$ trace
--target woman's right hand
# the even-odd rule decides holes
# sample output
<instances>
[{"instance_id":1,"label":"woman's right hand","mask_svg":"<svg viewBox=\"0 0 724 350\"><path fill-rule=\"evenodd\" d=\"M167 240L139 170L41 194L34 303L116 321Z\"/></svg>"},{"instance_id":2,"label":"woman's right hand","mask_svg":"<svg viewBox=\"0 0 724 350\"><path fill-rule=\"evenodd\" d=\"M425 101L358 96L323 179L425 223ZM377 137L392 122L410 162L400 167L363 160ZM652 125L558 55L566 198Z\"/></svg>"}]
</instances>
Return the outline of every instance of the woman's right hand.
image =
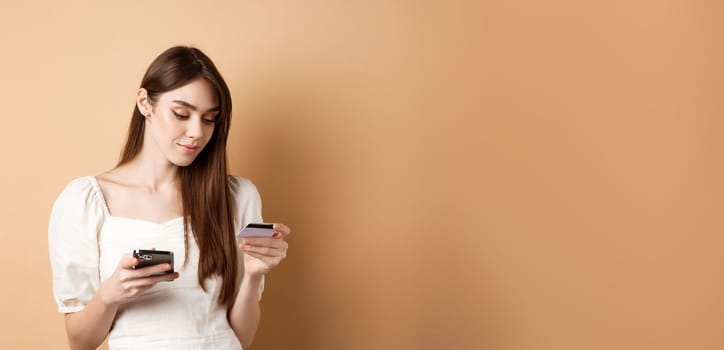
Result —
<instances>
[{"instance_id":1,"label":"woman's right hand","mask_svg":"<svg viewBox=\"0 0 724 350\"><path fill-rule=\"evenodd\" d=\"M179 276L178 272L156 276L151 276L168 270L172 267L168 263L149 266L137 269L132 268L140 261L130 254L125 254L121 259L116 269L112 275L101 284L100 291L100 296L102 301L107 305L116 305L124 303L131 300L153 286L158 282L175 280Z\"/></svg>"}]
</instances>

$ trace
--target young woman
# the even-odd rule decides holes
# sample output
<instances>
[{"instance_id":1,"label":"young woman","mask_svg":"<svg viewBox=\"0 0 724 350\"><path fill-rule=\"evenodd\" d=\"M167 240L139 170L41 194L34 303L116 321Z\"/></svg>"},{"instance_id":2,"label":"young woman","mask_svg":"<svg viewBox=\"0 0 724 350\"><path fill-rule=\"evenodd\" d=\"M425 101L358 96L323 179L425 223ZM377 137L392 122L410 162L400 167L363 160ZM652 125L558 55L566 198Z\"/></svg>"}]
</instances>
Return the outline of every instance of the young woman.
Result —
<instances>
[{"instance_id":1,"label":"young woman","mask_svg":"<svg viewBox=\"0 0 724 350\"><path fill-rule=\"evenodd\" d=\"M69 183L54 203L49 224L49 244L54 294L60 312L64 313L68 339L72 349L96 349L110 333L109 344L111 349L236 349L251 345L259 322L259 304L266 274L285 258L288 246L284 239L291 232L287 226L275 223L273 237L247 237L237 242L235 233L250 222L262 223L261 200L256 188L248 179L228 175L225 150L231 117L231 100L228 87L209 58L198 49L187 47L173 47L164 52L152 62L141 82L131 120L127 141L118 166L102 174L75 179ZM174 273L158 275L172 267L168 264L134 268L140 261L131 254L135 249L154 249L174 252Z\"/></svg>"}]
</instances>

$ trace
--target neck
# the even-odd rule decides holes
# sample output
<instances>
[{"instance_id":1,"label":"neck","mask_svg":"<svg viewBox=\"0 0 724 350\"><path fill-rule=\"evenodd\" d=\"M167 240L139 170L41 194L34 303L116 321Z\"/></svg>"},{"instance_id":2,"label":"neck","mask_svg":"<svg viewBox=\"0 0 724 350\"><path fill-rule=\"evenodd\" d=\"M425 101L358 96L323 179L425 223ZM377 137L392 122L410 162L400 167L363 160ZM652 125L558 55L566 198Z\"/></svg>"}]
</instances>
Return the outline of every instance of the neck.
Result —
<instances>
[{"instance_id":1,"label":"neck","mask_svg":"<svg viewBox=\"0 0 724 350\"><path fill-rule=\"evenodd\" d=\"M167 189L176 185L178 177L178 167L170 162L159 152L148 147L143 147L141 151L133 160L126 164L134 183L138 186L145 187L151 192L157 192Z\"/></svg>"}]
</instances>

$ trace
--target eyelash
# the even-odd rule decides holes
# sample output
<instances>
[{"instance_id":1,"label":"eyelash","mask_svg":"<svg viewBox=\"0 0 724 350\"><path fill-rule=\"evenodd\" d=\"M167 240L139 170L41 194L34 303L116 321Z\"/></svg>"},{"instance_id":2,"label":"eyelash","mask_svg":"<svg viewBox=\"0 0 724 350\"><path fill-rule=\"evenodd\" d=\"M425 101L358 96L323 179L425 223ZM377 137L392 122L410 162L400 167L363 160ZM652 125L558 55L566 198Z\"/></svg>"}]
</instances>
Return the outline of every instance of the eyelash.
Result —
<instances>
[{"instance_id":1,"label":"eyelash","mask_svg":"<svg viewBox=\"0 0 724 350\"><path fill-rule=\"evenodd\" d=\"M175 111L172 111L172 112L177 118L178 119L182 120L186 120L190 117L189 116L180 114ZM216 122L216 120L215 119L211 120L207 119L202 119L204 123L209 124L215 124Z\"/></svg>"},{"instance_id":2,"label":"eyelash","mask_svg":"<svg viewBox=\"0 0 724 350\"><path fill-rule=\"evenodd\" d=\"M171 112L179 119L184 120L185 120L189 118L190 117L186 115L182 115L174 111Z\"/></svg>"}]
</instances>

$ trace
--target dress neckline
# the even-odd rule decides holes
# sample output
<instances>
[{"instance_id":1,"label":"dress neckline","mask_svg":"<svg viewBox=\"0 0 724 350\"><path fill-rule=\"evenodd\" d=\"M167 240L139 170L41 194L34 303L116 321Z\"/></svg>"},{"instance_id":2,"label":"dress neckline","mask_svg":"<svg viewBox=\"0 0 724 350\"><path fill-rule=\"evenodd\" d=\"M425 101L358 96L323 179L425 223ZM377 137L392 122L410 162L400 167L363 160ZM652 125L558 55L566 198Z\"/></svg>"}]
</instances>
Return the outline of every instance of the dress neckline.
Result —
<instances>
[{"instance_id":1,"label":"dress neckline","mask_svg":"<svg viewBox=\"0 0 724 350\"><path fill-rule=\"evenodd\" d=\"M119 216L115 216L111 214L107 204L105 196L98 180L95 176L89 176L90 181L94 189L97 193L99 197L99 201L101 206L104 213L107 217L115 220L119 220L135 222L154 225L159 226L163 226L168 225L177 221L183 219L183 216L176 217L162 222L157 222L149 220L137 218Z\"/></svg>"}]
</instances>

